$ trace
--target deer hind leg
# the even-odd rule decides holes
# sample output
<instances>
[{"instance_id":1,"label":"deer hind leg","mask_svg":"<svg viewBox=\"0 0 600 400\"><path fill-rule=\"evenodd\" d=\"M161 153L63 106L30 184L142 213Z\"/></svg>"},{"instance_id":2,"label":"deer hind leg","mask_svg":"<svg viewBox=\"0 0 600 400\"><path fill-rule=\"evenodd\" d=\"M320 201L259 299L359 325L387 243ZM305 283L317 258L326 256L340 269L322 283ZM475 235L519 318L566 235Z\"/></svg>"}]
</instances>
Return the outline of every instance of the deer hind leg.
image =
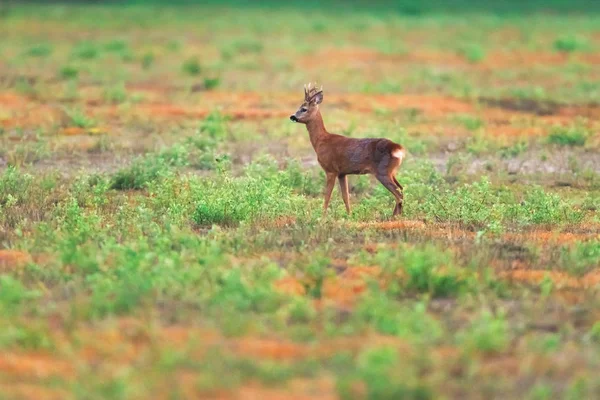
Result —
<instances>
[{"instance_id":1,"label":"deer hind leg","mask_svg":"<svg viewBox=\"0 0 600 400\"><path fill-rule=\"evenodd\" d=\"M396 208L394 211L395 215L400 215L402 214L403 204L403 189L402 185L398 182L395 176L394 175L393 173L392 178L399 190L398 191L400 195L400 199L401 199L399 203L397 203Z\"/></svg>"},{"instance_id":2,"label":"deer hind leg","mask_svg":"<svg viewBox=\"0 0 600 400\"><path fill-rule=\"evenodd\" d=\"M348 214L352 213L351 212L351 209L349 201L349 193L347 175L339 175L338 178L340 188L343 200Z\"/></svg>"},{"instance_id":3,"label":"deer hind leg","mask_svg":"<svg viewBox=\"0 0 600 400\"><path fill-rule=\"evenodd\" d=\"M393 216L401 215L402 210L403 195L401 188L396 183L395 178L385 175L376 175L376 178L394 195L396 202L393 212Z\"/></svg>"},{"instance_id":4,"label":"deer hind leg","mask_svg":"<svg viewBox=\"0 0 600 400\"><path fill-rule=\"evenodd\" d=\"M324 195L324 210L323 215L325 216L327 213L328 208L333 189L335 185L336 174L332 173L327 173L326 176L326 187Z\"/></svg>"}]
</instances>

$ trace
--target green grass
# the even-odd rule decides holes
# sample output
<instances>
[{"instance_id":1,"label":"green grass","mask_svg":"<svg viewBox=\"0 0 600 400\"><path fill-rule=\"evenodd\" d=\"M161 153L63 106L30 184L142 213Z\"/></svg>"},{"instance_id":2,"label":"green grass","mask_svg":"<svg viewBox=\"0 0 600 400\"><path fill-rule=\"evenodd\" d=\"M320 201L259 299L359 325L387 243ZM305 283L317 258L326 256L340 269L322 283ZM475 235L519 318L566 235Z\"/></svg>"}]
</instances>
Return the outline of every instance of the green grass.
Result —
<instances>
[{"instance_id":1,"label":"green grass","mask_svg":"<svg viewBox=\"0 0 600 400\"><path fill-rule=\"evenodd\" d=\"M598 7L574 2L399 2L316 3L205 3L178 6L137 1L127 5L0 5L0 29L11 33L0 43L0 306L0 392L3 398L167 399L254 396L359 399L598 398L600 394L598 309L599 228L598 129L593 53L597 51ZM352 215L348 215L336 187L327 216L322 211L325 178L304 127L287 119L303 101L302 85L310 80L324 84L325 99L320 108L328 130L353 137L384 137L402 144L408 153L396 177L404 188L404 216L392 220L393 196L371 176L349 176ZM547 55L548 50L572 54L566 57Z\"/></svg>"},{"instance_id":2,"label":"green grass","mask_svg":"<svg viewBox=\"0 0 600 400\"><path fill-rule=\"evenodd\" d=\"M561 146L584 146L590 134L582 128L574 127L568 128L556 128L549 134L547 139L549 143Z\"/></svg>"}]
</instances>

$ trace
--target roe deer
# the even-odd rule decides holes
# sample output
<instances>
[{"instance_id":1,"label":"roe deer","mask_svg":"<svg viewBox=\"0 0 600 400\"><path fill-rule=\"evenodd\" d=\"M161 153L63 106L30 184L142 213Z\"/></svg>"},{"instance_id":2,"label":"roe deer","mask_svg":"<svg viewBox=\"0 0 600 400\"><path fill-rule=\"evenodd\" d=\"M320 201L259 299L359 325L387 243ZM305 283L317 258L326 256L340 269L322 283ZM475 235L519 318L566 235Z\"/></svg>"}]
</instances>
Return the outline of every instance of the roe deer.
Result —
<instances>
[{"instance_id":1,"label":"roe deer","mask_svg":"<svg viewBox=\"0 0 600 400\"><path fill-rule=\"evenodd\" d=\"M323 90L313 87L309 84L304 86L305 98L299 109L289 117L292 121L305 124L308 131L311 143L317 155L318 162L326 173L326 187L324 197L324 213L326 215L336 178L338 178L342 196L348 213L351 212L349 198L347 175L354 174L372 174L394 195L396 204L393 211L393 216L401 215L403 207L403 189L396 179L395 175L403 160L406 151L402 146L387 139L381 138L374 138L356 139L330 133L325 128L319 107L323 100Z\"/></svg>"}]
</instances>

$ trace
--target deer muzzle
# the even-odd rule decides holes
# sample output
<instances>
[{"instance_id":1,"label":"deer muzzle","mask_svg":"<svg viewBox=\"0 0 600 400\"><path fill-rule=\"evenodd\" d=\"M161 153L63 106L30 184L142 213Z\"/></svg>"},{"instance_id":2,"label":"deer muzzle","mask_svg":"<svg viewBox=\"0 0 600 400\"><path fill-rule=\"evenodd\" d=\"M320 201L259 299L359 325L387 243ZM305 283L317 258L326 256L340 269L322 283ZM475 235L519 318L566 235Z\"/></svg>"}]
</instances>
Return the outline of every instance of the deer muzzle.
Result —
<instances>
[{"instance_id":1,"label":"deer muzzle","mask_svg":"<svg viewBox=\"0 0 600 400\"><path fill-rule=\"evenodd\" d=\"M298 119L295 115L291 115L290 118L290 120L294 122L298 122Z\"/></svg>"}]
</instances>

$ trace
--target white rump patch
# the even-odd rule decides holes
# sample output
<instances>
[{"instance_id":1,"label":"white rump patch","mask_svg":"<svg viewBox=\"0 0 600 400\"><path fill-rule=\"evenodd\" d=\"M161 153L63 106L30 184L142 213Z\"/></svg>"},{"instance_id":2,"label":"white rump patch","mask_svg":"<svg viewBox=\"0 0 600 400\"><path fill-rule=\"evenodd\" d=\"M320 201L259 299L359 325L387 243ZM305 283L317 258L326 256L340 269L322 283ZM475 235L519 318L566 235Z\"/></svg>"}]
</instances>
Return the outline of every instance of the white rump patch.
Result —
<instances>
[{"instance_id":1,"label":"white rump patch","mask_svg":"<svg viewBox=\"0 0 600 400\"><path fill-rule=\"evenodd\" d=\"M396 158L400 159L401 160L403 159L405 154L404 149L397 149L393 151L392 151L391 155Z\"/></svg>"}]
</instances>

